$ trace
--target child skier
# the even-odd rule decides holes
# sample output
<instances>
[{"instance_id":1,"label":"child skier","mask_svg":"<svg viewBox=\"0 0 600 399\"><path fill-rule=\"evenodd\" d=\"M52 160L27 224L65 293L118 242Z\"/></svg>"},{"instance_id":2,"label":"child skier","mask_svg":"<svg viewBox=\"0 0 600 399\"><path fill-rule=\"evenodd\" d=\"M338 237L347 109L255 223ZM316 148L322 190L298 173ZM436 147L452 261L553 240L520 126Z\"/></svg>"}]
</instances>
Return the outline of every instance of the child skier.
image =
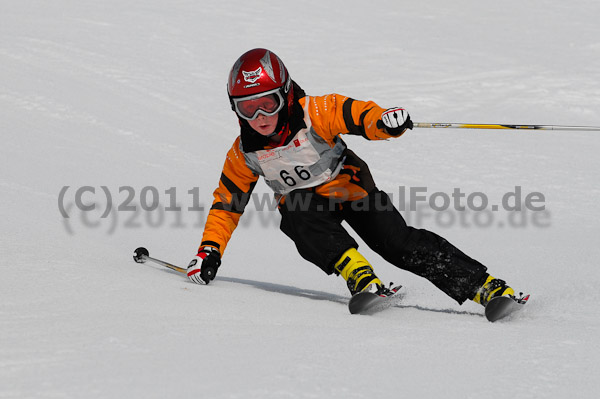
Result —
<instances>
[{"instance_id":1,"label":"child skier","mask_svg":"<svg viewBox=\"0 0 600 399\"><path fill-rule=\"evenodd\" d=\"M466 255L443 238L430 231L409 227L386 194L377 188L366 163L347 147L340 134L359 135L368 140L382 140L398 137L414 126L407 111L401 108L383 109L373 102L358 101L336 94L316 97L308 96L291 78L282 61L271 50L253 49L242 55L235 63L230 72L227 87L232 108L238 116L241 132L228 152L197 255L188 265L187 274L194 283L207 284L214 279L228 242L237 225L259 176L263 176L267 184L276 194L281 215L281 230L293 240L301 256L321 268L325 273L341 275L346 281L351 294L367 290L389 296L390 291L375 274L371 265L357 250L358 244L340 224L345 220L372 249L393 265L426 278L460 304L469 299L484 305L493 297L514 295L514 291L504 281L490 276L485 266Z\"/></svg>"}]
</instances>

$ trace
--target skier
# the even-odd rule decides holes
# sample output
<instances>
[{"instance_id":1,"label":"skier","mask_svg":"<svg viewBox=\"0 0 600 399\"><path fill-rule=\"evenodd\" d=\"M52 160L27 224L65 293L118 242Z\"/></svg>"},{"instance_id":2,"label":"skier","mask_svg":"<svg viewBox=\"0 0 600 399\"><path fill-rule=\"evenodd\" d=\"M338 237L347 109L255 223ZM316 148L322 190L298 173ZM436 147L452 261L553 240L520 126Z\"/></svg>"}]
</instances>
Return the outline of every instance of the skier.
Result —
<instances>
[{"instance_id":1,"label":"skier","mask_svg":"<svg viewBox=\"0 0 600 399\"><path fill-rule=\"evenodd\" d=\"M197 255L187 267L187 276L195 283L208 284L215 276L228 242L237 225L259 176L263 176L267 185L275 192L281 217L281 229L295 244L300 255L329 274L341 275L346 281L351 295L366 290L384 296L392 293L375 274L372 266L358 250L358 244L340 223L345 220L368 245L390 263L427 279L460 304L469 299L485 306L491 298L498 296L514 296L514 291L505 282L488 274L485 266L466 255L446 240L433 232L408 226L387 195L376 186L366 163L347 147L340 135L348 134L361 136L368 140L382 140L399 137L414 126L406 109L397 107L385 109L370 101L359 101L336 94L315 97L309 96L291 78L282 61L271 51L258 48L241 55L230 70L227 88L232 109L237 114L241 132L228 152Z\"/></svg>"}]
</instances>

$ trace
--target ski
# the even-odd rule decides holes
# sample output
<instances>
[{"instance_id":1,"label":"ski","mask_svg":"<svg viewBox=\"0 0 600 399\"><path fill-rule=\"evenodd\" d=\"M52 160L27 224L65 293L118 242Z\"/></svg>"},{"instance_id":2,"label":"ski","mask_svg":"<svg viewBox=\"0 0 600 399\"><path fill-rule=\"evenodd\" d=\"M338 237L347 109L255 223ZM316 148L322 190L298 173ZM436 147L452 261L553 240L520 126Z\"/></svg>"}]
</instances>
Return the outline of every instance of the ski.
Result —
<instances>
[{"instance_id":1,"label":"ski","mask_svg":"<svg viewBox=\"0 0 600 399\"><path fill-rule=\"evenodd\" d=\"M485 316L489 322L494 322L504 318L522 309L529 299L529 295L523 296L522 293L520 298L508 296L502 296L491 299L485 307Z\"/></svg>"},{"instance_id":2,"label":"ski","mask_svg":"<svg viewBox=\"0 0 600 399\"><path fill-rule=\"evenodd\" d=\"M352 296L348 304L348 307L351 314L370 315L379 312L388 308L395 304L400 298L398 291L403 286L397 286L390 289L392 293L388 296L382 295L381 296L373 292L360 292Z\"/></svg>"}]
</instances>

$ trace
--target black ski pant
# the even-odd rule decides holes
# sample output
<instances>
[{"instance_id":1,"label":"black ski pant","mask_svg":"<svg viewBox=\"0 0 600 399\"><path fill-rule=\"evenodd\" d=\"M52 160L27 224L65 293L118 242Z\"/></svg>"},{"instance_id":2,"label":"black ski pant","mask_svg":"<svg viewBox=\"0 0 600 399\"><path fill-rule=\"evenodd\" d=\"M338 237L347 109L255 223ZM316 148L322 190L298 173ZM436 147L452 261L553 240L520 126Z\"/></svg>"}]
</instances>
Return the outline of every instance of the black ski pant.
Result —
<instances>
[{"instance_id":1,"label":"black ski pant","mask_svg":"<svg viewBox=\"0 0 600 399\"><path fill-rule=\"evenodd\" d=\"M334 265L348 248L359 248L357 243L341 224L345 220L369 247L391 264L425 278L459 303L473 298L478 287L482 285L487 275L485 266L466 255L446 240L433 232L408 226L385 192L375 189L366 197L360 200L349 202L333 202L329 199L318 195L309 189L291 191L279 207L282 218L280 228L289 237L293 240L301 256L319 267L328 274L335 273Z\"/></svg>"}]
</instances>

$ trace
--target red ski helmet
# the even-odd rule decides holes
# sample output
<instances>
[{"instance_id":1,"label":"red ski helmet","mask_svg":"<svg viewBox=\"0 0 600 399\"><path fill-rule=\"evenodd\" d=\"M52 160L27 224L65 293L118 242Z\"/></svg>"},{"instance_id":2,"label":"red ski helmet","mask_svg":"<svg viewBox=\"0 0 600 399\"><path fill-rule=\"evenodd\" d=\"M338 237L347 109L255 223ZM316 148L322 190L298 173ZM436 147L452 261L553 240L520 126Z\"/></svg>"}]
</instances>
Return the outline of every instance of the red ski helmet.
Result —
<instances>
[{"instance_id":1,"label":"red ski helmet","mask_svg":"<svg viewBox=\"0 0 600 399\"><path fill-rule=\"evenodd\" d=\"M241 55L234 64L229 74L227 89L232 108L241 119L251 120L257 117L259 113L266 115L273 115L286 108L288 116L292 107L293 99L292 81L286 67L278 56L269 50L261 48L255 48ZM263 96L269 96L269 102L264 101Z\"/></svg>"}]
</instances>

